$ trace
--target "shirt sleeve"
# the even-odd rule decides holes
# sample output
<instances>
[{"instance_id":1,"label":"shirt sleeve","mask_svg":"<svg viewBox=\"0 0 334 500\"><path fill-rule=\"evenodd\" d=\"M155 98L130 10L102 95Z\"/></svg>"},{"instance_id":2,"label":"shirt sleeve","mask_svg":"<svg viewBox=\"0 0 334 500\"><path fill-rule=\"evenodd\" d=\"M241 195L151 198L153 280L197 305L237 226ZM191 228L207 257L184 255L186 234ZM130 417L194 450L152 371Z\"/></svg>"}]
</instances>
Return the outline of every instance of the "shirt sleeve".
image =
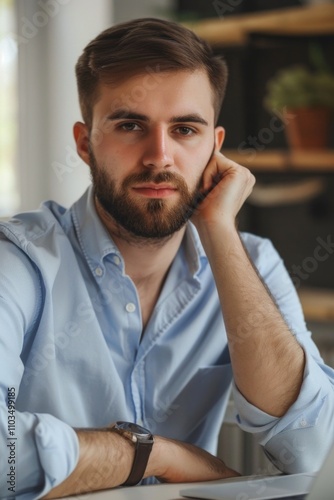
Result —
<instances>
[{"instance_id":1,"label":"shirt sleeve","mask_svg":"<svg viewBox=\"0 0 334 500\"><path fill-rule=\"evenodd\" d=\"M255 250L249 252L259 272L272 294L284 318L292 333L305 351L306 361L302 386L297 400L282 417L278 418L265 413L248 402L233 383L234 399L237 411L237 421L242 429L253 434L275 466L286 473L311 472L319 469L334 439L334 370L324 364L318 350L311 337L311 333L307 330L300 302L295 288L281 259L268 239L262 241L261 245Z\"/></svg>"},{"instance_id":2,"label":"shirt sleeve","mask_svg":"<svg viewBox=\"0 0 334 500\"><path fill-rule=\"evenodd\" d=\"M77 435L73 429L65 423L48 414L34 414L18 410L16 400L19 396L20 384L24 369L24 365L20 356L26 339L25 335L35 326L41 304L41 287L38 272L25 254L9 241L0 238L0 319L1 323L0 336L0 498L16 498L26 500L40 498L66 478L76 466L79 451Z\"/></svg>"}]
</instances>

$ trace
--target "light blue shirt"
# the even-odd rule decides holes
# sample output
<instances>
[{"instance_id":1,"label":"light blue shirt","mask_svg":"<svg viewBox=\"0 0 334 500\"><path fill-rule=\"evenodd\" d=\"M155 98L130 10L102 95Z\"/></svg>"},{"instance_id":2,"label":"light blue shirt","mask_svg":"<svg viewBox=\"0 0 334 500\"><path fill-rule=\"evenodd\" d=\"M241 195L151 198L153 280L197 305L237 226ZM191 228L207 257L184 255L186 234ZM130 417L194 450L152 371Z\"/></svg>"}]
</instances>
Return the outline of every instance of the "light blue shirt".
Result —
<instances>
[{"instance_id":1,"label":"light blue shirt","mask_svg":"<svg viewBox=\"0 0 334 500\"><path fill-rule=\"evenodd\" d=\"M302 388L298 399L281 419L264 413L247 402L234 386L224 323L212 273L195 228L189 223L181 246L174 260L153 313L142 337L142 321L138 295L133 282L125 273L123 259L96 213L90 188L69 210L51 202L44 203L39 210L19 215L9 223L1 223L0 258L1 265L0 292L0 419L1 437L0 497L39 498L65 479L75 467L78 459L78 441L74 428L107 426L115 420L133 421L148 427L153 433L191 442L215 454L218 435L232 386L238 414L236 418L242 428L254 434L274 463L287 473L317 469L334 436L334 372L324 364L306 328L297 295L282 261L269 241L249 234L241 235L249 254L272 293L294 335L305 348L307 360ZM10 490L12 480L16 491Z\"/></svg>"}]
</instances>

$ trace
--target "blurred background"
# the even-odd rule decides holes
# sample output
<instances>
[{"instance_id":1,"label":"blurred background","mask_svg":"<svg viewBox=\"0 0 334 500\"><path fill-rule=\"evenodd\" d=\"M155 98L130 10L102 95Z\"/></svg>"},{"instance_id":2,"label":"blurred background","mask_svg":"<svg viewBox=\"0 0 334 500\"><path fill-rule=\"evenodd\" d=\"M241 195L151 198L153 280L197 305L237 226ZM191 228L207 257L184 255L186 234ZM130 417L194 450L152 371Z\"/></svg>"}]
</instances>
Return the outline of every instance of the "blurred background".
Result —
<instances>
[{"instance_id":1,"label":"blurred background","mask_svg":"<svg viewBox=\"0 0 334 500\"><path fill-rule=\"evenodd\" d=\"M326 362L334 367L334 16L334 2L322 0L37 0L0 0L0 217L7 217L18 211L36 209L43 200L54 199L67 207L80 196L90 181L87 166L76 156L72 132L73 123L80 117L74 73L74 66L84 46L101 31L114 23L147 16L169 19L184 23L208 41L227 61L230 74L226 97L218 122L227 129L223 153L251 169L257 178L256 188L240 213L240 229L270 238L280 253L302 300L307 322ZM222 433L225 448L229 438L235 440L226 448L239 450L227 460L230 465L248 473L258 471L264 465L252 443L236 430L228 429Z\"/></svg>"}]
</instances>

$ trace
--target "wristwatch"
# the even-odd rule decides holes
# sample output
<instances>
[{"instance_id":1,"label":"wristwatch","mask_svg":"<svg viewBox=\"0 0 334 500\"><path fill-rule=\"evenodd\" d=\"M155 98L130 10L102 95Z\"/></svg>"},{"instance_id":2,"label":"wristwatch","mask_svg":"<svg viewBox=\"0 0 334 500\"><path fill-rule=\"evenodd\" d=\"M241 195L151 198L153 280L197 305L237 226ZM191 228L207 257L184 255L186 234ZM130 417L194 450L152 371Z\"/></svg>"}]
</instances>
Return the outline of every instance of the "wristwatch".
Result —
<instances>
[{"instance_id":1,"label":"wristwatch","mask_svg":"<svg viewBox=\"0 0 334 500\"><path fill-rule=\"evenodd\" d=\"M143 477L154 442L154 438L150 431L136 424L122 421L118 421L110 427L110 431L116 432L122 436L135 444L135 455L131 471L129 476L122 486L132 486L138 484Z\"/></svg>"}]
</instances>

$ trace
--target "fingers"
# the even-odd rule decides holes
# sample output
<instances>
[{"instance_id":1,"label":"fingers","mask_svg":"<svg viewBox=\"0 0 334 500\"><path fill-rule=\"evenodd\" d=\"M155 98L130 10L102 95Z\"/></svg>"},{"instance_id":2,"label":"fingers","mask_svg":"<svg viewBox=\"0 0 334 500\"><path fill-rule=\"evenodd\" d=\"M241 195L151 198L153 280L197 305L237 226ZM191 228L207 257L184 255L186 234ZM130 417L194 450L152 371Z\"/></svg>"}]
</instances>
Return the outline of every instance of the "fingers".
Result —
<instances>
[{"instance_id":1,"label":"fingers","mask_svg":"<svg viewBox=\"0 0 334 500\"><path fill-rule=\"evenodd\" d=\"M203 179L202 186L204 192L208 192L212 189L225 177L229 176L238 177L246 185L250 188L249 195L255 182L255 178L251 172L248 169L228 158L218 151L214 151L212 157L203 173Z\"/></svg>"},{"instance_id":2,"label":"fingers","mask_svg":"<svg viewBox=\"0 0 334 500\"><path fill-rule=\"evenodd\" d=\"M193 215L192 220L199 232L205 236L208 227L216 227L222 224L230 224L235 225L235 219L245 201L252 191L255 181L255 177L248 169L224 156L221 152L216 151L207 165L203 173L202 180L202 194L204 195L197 209Z\"/></svg>"}]
</instances>

